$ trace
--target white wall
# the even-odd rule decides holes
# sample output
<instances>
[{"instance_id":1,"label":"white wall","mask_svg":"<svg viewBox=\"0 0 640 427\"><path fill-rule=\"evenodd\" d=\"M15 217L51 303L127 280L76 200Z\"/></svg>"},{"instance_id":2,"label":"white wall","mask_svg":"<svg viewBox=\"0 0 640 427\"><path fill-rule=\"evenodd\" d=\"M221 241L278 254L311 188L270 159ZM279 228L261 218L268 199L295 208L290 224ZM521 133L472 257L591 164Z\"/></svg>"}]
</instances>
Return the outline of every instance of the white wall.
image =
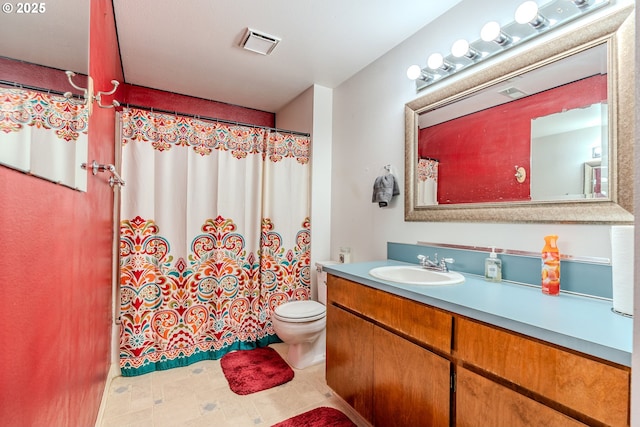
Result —
<instances>
[{"instance_id":1,"label":"white wall","mask_svg":"<svg viewBox=\"0 0 640 427\"><path fill-rule=\"evenodd\" d=\"M386 241L410 243L422 241L498 247L539 252L543 245L543 236L552 233L560 235L559 246L563 252L577 256L611 257L610 227L602 225L441 223L404 222L404 104L416 98L414 83L406 78L406 69L413 63L424 64L428 55L433 52L448 53L453 41L462 37L472 40L478 39L480 29L486 21L495 20L504 23L510 21L521 0L494 0L490 2L464 1L334 90L333 172L332 183L331 254L335 258L340 246L351 246L353 261L361 261L386 258ZM391 163L403 193L394 199L389 207L381 208L370 202L374 178L383 173L383 166ZM489 63L505 60L514 53L506 53L493 59ZM567 31L574 24L570 24L552 35ZM617 1L616 8L633 1ZM603 13L598 10L593 17L586 16L587 21ZM462 73L448 80L463 78L466 73ZM479 63L476 70L487 66Z\"/></svg>"},{"instance_id":2,"label":"white wall","mask_svg":"<svg viewBox=\"0 0 640 427\"><path fill-rule=\"evenodd\" d=\"M312 298L317 300L317 286L314 271L315 262L331 259L329 230L331 229L331 192L332 98L333 90L315 84L293 100L276 114L276 121L277 127L285 129L311 133L311 213L312 235L311 243L312 287Z\"/></svg>"}]
</instances>

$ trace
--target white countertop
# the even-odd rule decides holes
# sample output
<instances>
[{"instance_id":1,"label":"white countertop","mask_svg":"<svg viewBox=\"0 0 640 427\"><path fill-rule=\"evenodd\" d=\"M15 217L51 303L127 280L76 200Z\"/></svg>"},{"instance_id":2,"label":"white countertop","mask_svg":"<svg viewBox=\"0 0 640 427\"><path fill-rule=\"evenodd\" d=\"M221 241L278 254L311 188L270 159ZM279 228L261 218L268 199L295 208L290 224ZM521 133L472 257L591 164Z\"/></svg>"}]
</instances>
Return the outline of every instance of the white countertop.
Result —
<instances>
[{"instance_id":1,"label":"white countertop","mask_svg":"<svg viewBox=\"0 0 640 427\"><path fill-rule=\"evenodd\" d=\"M499 283L487 282L480 276L463 273L465 280L464 284L444 286L405 285L375 278L368 273L371 268L390 265L416 265L393 260L329 265L323 269L331 274L400 296L404 297L545 341L626 366L631 366L633 319L611 312L612 301L561 293L558 297L543 294L539 288L504 281Z\"/></svg>"}]
</instances>

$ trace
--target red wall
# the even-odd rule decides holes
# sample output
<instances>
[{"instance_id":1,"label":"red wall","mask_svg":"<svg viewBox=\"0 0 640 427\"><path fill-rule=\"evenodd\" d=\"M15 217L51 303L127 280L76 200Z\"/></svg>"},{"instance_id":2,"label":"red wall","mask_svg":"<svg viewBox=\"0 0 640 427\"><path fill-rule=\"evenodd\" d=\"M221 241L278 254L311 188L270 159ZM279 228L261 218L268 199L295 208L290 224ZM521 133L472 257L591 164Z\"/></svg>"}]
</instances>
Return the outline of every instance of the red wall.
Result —
<instances>
[{"instance_id":1,"label":"red wall","mask_svg":"<svg viewBox=\"0 0 640 427\"><path fill-rule=\"evenodd\" d=\"M33 64L17 61L6 58L0 57L0 80L4 80L37 87L47 89L55 90L61 92L71 92L82 95L82 92L70 86L68 79L64 71L45 67L37 66ZM78 75L73 78L74 83L81 87L86 87L86 76Z\"/></svg>"},{"instance_id":2,"label":"red wall","mask_svg":"<svg viewBox=\"0 0 640 427\"><path fill-rule=\"evenodd\" d=\"M106 176L89 176L87 193L79 192L0 166L0 231L0 267L3 293L0 320L3 326L0 330L0 419L3 426L89 426L95 423L110 362L112 233L112 191L106 183ZM1 64L3 79L64 91L71 90L63 71L4 60ZM95 111L90 120L89 141L89 159L113 163L113 138L102 134L104 126L113 135L113 112ZM110 62L117 54L113 26L105 25L106 37L99 41L100 54ZM101 21L109 22L110 1L93 1L92 6L92 26L97 13ZM78 85L85 85L83 79L73 79Z\"/></svg>"},{"instance_id":3,"label":"red wall","mask_svg":"<svg viewBox=\"0 0 640 427\"><path fill-rule=\"evenodd\" d=\"M152 107L159 109L169 111L240 122L269 127L275 127L275 114L263 111L246 108L229 104L176 94L134 85L125 84L122 91L119 88L116 98L125 106L127 104Z\"/></svg>"},{"instance_id":4,"label":"red wall","mask_svg":"<svg viewBox=\"0 0 640 427\"><path fill-rule=\"evenodd\" d=\"M95 423L110 364L112 309L112 261L113 193L107 182L108 176L104 173L88 176L88 192L82 193L0 166L0 271L2 294L0 316L0 426L90 426ZM270 113L122 84L114 96L119 101L273 127L274 115ZM97 90L107 91L112 88L111 79L123 80L114 25L111 0L92 0L91 5L90 72ZM64 72L3 59L0 63L0 79L63 91L71 90ZM94 159L101 163L114 163L115 113L113 109L102 109L95 105L89 127L89 162ZM104 97L103 104L109 103L113 97ZM79 85L84 81L74 79Z\"/></svg>"},{"instance_id":5,"label":"red wall","mask_svg":"<svg viewBox=\"0 0 640 427\"><path fill-rule=\"evenodd\" d=\"M521 184L515 180L515 166L524 166L528 174L530 170L530 145L531 119L566 110L593 104L607 99L607 77L596 76L530 96L437 125L422 129L419 133L419 157L439 159L438 174L438 204L478 202L530 200L530 184L529 177Z\"/></svg>"}]
</instances>

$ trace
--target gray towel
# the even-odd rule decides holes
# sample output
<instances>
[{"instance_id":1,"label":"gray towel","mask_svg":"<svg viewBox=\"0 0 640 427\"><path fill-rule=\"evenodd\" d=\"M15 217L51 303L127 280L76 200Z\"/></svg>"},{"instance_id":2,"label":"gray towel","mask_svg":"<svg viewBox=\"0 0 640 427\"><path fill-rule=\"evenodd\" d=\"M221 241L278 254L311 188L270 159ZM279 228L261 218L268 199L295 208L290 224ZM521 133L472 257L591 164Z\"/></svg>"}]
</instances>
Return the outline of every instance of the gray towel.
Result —
<instances>
[{"instance_id":1,"label":"gray towel","mask_svg":"<svg viewBox=\"0 0 640 427\"><path fill-rule=\"evenodd\" d=\"M372 203L378 203L380 207L385 207L391 201L392 197L400 194L398 186L394 175L390 174L377 177L374 183L373 190Z\"/></svg>"}]
</instances>

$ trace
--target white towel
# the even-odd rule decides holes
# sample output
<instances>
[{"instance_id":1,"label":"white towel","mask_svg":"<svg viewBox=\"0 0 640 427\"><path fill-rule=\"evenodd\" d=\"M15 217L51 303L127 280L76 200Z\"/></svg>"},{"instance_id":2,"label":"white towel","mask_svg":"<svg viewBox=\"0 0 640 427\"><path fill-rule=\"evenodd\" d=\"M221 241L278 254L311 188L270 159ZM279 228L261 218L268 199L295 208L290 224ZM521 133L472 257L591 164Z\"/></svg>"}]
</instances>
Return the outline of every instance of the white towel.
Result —
<instances>
[{"instance_id":1,"label":"white towel","mask_svg":"<svg viewBox=\"0 0 640 427\"><path fill-rule=\"evenodd\" d=\"M377 177L374 183L373 190L372 203L378 203L380 207L385 207L391 201L392 197L400 194L398 184L393 174L387 174L382 176Z\"/></svg>"}]
</instances>

